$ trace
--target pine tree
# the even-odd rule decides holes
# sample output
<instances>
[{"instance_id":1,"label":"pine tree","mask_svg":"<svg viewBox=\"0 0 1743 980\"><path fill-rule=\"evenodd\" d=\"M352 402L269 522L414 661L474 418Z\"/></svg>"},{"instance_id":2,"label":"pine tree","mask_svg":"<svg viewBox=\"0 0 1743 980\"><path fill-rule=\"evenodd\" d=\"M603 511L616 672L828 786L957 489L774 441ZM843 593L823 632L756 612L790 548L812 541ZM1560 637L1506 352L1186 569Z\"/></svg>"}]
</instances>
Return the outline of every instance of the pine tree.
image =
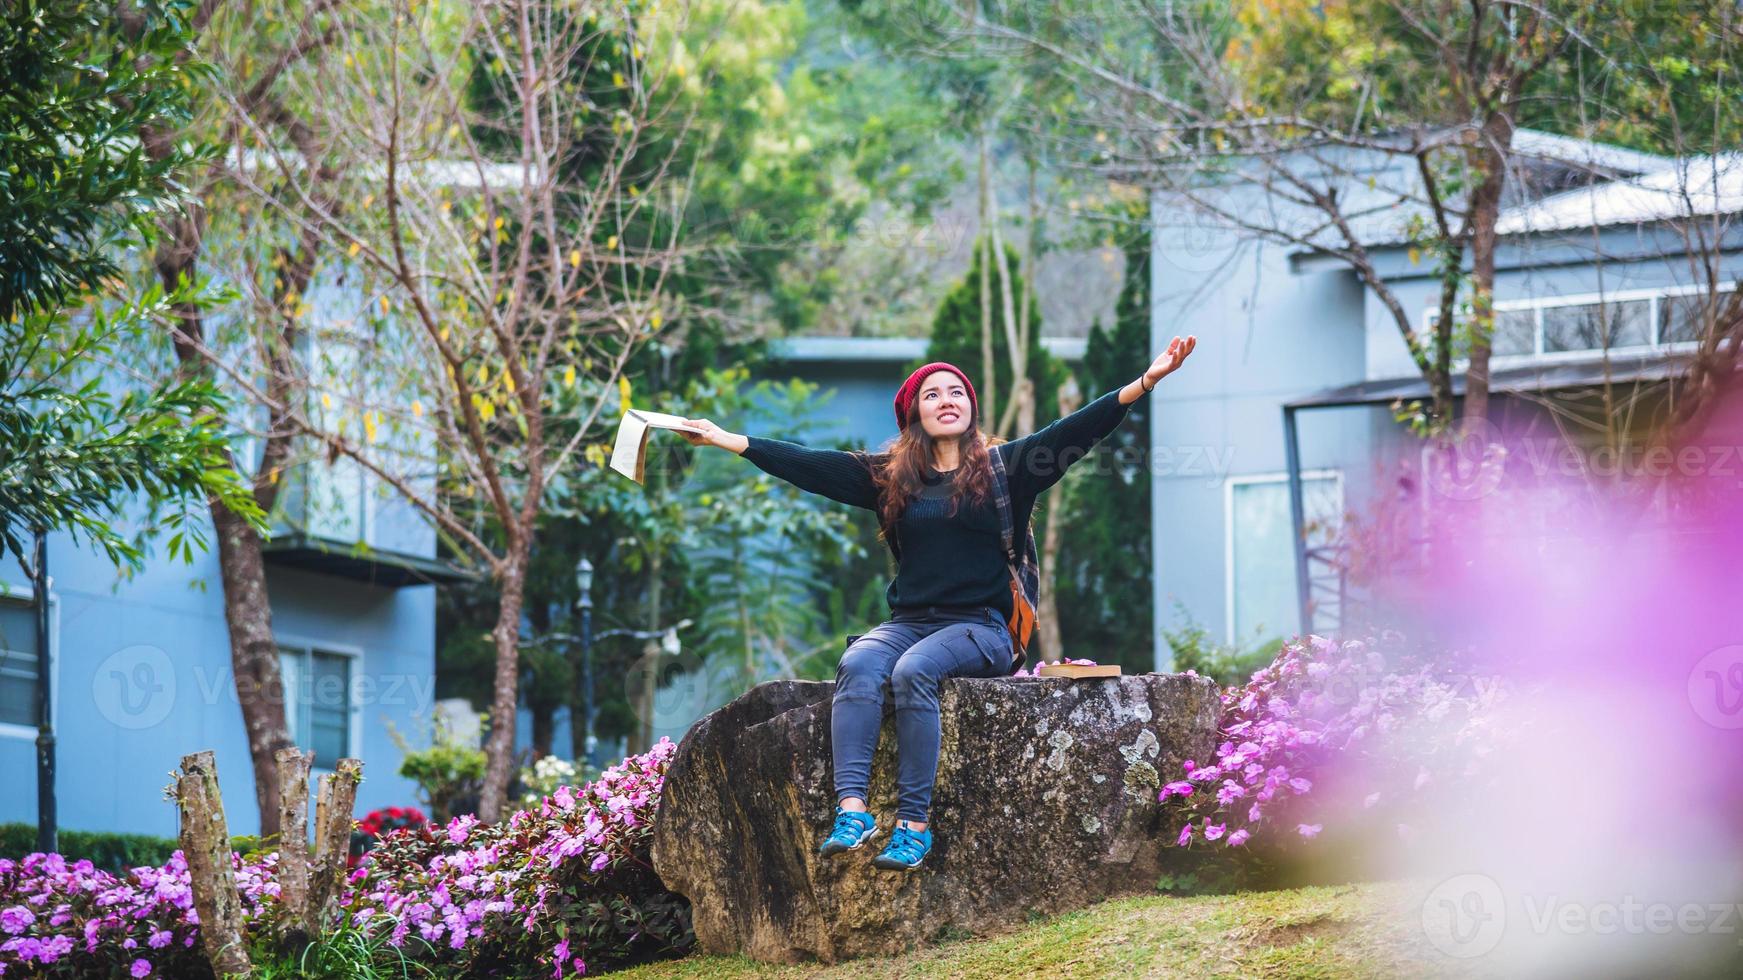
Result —
<instances>
[{"instance_id":1,"label":"pine tree","mask_svg":"<svg viewBox=\"0 0 1743 980\"><path fill-rule=\"evenodd\" d=\"M980 263L984 248L976 246L974 260L965 277L944 298L935 317L925 360L908 366L910 371L929 361L948 361L967 372L982 401L981 430L991 433L999 421L986 412L984 376L985 370L981 356ZM1046 352L1041 343L1041 319L1038 303L1031 302L1028 353L1029 376L1034 380L1037 399L1035 417L1037 428L1058 417L1057 392L1068 373L1063 363ZM994 376L996 380L996 412L1004 414L1013 390L1011 358L1000 297L999 275L996 262L991 275ZM1020 262L1015 252L1007 247L1008 264L1012 277L1012 295L1019 298L1028 286L1018 271ZM1014 439L1014 431L1004 434Z\"/></svg>"},{"instance_id":2,"label":"pine tree","mask_svg":"<svg viewBox=\"0 0 1743 980\"><path fill-rule=\"evenodd\" d=\"M1151 590L1150 472L1144 461L1149 458L1150 402L1148 395L1131 406L1123 423L1070 471L1062 486L1068 531L1051 585L1056 588L1066 655L1122 664L1130 673L1153 670L1151 635L1155 626ZM1150 361L1149 236L1141 232L1125 245L1125 275L1111 334L1098 322L1092 327L1079 377L1089 399L1131 380Z\"/></svg>"}]
</instances>

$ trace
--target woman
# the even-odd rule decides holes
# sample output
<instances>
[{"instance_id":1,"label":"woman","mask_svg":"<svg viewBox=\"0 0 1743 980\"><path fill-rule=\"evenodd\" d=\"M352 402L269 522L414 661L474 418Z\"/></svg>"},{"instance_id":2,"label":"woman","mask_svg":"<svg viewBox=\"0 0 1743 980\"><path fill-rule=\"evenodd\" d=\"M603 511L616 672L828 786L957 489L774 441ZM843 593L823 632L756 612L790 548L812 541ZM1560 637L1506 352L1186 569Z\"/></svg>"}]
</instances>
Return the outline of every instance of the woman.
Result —
<instances>
[{"instance_id":1,"label":"woman","mask_svg":"<svg viewBox=\"0 0 1743 980\"><path fill-rule=\"evenodd\" d=\"M878 831L867 804L870 765L882 723L884 681L893 691L898 745L898 818L887 847L872 863L881 869L916 869L933 845L927 822L941 739L938 694L943 677L1004 677L1015 670L1013 641L1005 623L1012 617L1010 574L1003 551L989 453L1000 452L1008 476L1013 525L1020 541L1037 497L1122 421L1129 405L1180 366L1196 346L1196 337L1175 338L1140 377L1028 436L993 446L978 428L975 390L963 370L942 361L914 371L894 395L899 436L879 454L812 449L786 442L727 432L706 419L686 420L704 432L683 434L690 443L718 446L807 491L877 512L897 562L897 573L886 593L893 617L854 640L838 665L831 726L837 808L835 826L819 849L824 856L858 849Z\"/></svg>"}]
</instances>

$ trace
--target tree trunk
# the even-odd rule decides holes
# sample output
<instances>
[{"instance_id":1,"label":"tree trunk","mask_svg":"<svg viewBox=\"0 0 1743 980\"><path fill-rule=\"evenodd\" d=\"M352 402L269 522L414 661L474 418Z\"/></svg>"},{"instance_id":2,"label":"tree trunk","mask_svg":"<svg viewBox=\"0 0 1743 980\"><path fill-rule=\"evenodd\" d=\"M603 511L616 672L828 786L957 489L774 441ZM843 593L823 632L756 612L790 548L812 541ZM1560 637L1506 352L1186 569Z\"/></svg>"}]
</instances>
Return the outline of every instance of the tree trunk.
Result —
<instances>
[{"instance_id":1,"label":"tree trunk","mask_svg":"<svg viewBox=\"0 0 1743 980\"><path fill-rule=\"evenodd\" d=\"M653 742L653 709L660 672L661 647L657 636L648 639L644 645L641 689L638 693L635 714L635 726L630 736L627 755L635 755L648 751ZM650 564L651 579L649 597L647 631L659 631L662 612L663 549L656 545Z\"/></svg>"},{"instance_id":2,"label":"tree trunk","mask_svg":"<svg viewBox=\"0 0 1743 980\"><path fill-rule=\"evenodd\" d=\"M981 348L983 383L982 389L981 424L997 431L997 398L996 367L993 351L992 314L990 281L992 257L988 230L992 222L991 189L987 137L983 128L979 142L979 200L981 232L976 245L981 257L979 283L981 322Z\"/></svg>"},{"instance_id":3,"label":"tree trunk","mask_svg":"<svg viewBox=\"0 0 1743 980\"><path fill-rule=\"evenodd\" d=\"M261 539L246 522L215 503L210 511L215 526L226 621L229 635L234 678L252 765L262 836L279 834L281 809L276 759L280 750L294 747L288 731L278 647L273 632Z\"/></svg>"},{"instance_id":4,"label":"tree trunk","mask_svg":"<svg viewBox=\"0 0 1743 980\"><path fill-rule=\"evenodd\" d=\"M529 544L521 541L512 544L506 567L501 577L499 615L492 633L496 654L489 736L486 741L487 763L478 816L481 821L493 824L503 818L507 804L508 786L512 775L519 696L519 636Z\"/></svg>"},{"instance_id":5,"label":"tree trunk","mask_svg":"<svg viewBox=\"0 0 1743 980\"><path fill-rule=\"evenodd\" d=\"M288 912L292 942L299 945L313 934L314 924L308 915L310 856L308 844L308 782L312 754L295 748L281 749L276 755L279 777L281 807L278 872L277 878L281 888L280 902Z\"/></svg>"},{"instance_id":6,"label":"tree trunk","mask_svg":"<svg viewBox=\"0 0 1743 980\"><path fill-rule=\"evenodd\" d=\"M1496 113L1487 121L1477 144L1470 151L1474 168L1481 176L1471 196L1471 226L1473 315L1478 329L1474 330L1467 377L1463 417L1475 421L1487 420L1489 405L1489 385L1493 322L1493 300L1497 238L1496 228L1506 173L1505 154L1511 143L1513 126L1506 114Z\"/></svg>"},{"instance_id":7,"label":"tree trunk","mask_svg":"<svg viewBox=\"0 0 1743 980\"><path fill-rule=\"evenodd\" d=\"M230 839L221 796L213 751L208 750L184 756L176 783L176 798L180 812L179 844L188 867L193 903L200 919L200 944L215 974L222 978L251 976L251 966L243 936L243 918L241 899L232 868Z\"/></svg>"},{"instance_id":8,"label":"tree trunk","mask_svg":"<svg viewBox=\"0 0 1743 980\"><path fill-rule=\"evenodd\" d=\"M354 758L339 759L333 773L321 776L317 797L314 857L310 876L306 915L312 926L311 933L317 935L331 927L338 912L354 820L353 814L357 787L362 778L362 762Z\"/></svg>"},{"instance_id":9,"label":"tree trunk","mask_svg":"<svg viewBox=\"0 0 1743 980\"><path fill-rule=\"evenodd\" d=\"M1039 568L1042 582L1047 584L1040 597L1040 607L1037 611L1038 625L1041 635L1041 656L1060 659L1066 656L1059 624L1058 608L1056 600L1058 585L1055 572L1061 544L1064 519L1061 515L1067 506L1068 482L1062 480L1054 489L1047 502ZM1080 406L1083 397L1070 384L1059 389L1058 410L1060 417L1068 415Z\"/></svg>"}]
</instances>

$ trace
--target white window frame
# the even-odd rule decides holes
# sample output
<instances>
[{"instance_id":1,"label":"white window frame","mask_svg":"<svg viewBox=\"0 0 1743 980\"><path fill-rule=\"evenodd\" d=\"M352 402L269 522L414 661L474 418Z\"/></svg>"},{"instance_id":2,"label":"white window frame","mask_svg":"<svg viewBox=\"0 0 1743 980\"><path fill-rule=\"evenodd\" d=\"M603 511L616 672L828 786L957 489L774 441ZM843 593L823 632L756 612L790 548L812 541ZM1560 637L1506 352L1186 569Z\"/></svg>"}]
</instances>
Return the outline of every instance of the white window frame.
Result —
<instances>
[{"instance_id":1,"label":"white window frame","mask_svg":"<svg viewBox=\"0 0 1743 980\"><path fill-rule=\"evenodd\" d=\"M54 578L48 578L49 625L48 648L46 654L50 672L51 692L51 715L55 731L61 727L60 705L61 701L60 658L54 655L60 650L59 636L60 614L59 599L54 587ZM29 586L15 586L0 579L0 600L11 600L34 608L34 589ZM0 722L0 737L33 741L38 737L38 728L33 725L28 726L7 722ZM39 666L43 656L39 652Z\"/></svg>"},{"instance_id":2,"label":"white window frame","mask_svg":"<svg viewBox=\"0 0 1743 980\"><path fill-rule=\"evenodd\" d=\"M299 651L307 657L316 652L348 658L349 662L347 693L347 748L351 757L361 758L360 750L363 734L363 706L359 688L362 679L361 666L364 660L364 652L361 647L298 635L275 634L275 645L280 659L282 684L282 658L286 651ZM309 749L295 737L294 722L290 716L291 701L288 695L285 700L287 727L292 728L292 741L298 748ZM311 766L311 772L329 774L335 770L327 766Z\"/></svg>"},{"instance_id":3,"label":"white window frame","mask_svg":"<svg viewBox=\"0 0 1743 980\"><path fill-rule=\"evenodd\" d=\"M1230 476L1224 480L1224 540L1225 632L1226 642L1232 645L1238 642L1235 633L1235 607L1234 526L1233 503L1236 485L1288 483L1289 475L1286 471ZM1302 470L1300 474L1302 480L1331 478L1335 481L1340 502L1344 500L1345 489L1342 470L1333 468ZM1291 567L1298 568L1294 561L1294 544L1292 540Z\"/></svg>"},{"instance_id":4,"label":"white window frame","mask_svg":"<svg viewBox=\"0 0 1743 980\"><path fill-rule=\"evenodd\" d=\"M1534 353L1494 355L1491 363L1494 368L1528 366L1536 364L1576 363L1601 360L1609 356L1660 353L1681 353L1695 350L1699 341L1660 342L1661 299L1707 293L1707 285L1696 284L1584 293L1494 301L1495 313L1525 310L1533 311L1534 334L1533 339ZM1648 322L1651 340L1645 345L1551 352L1544 351L1544 310L1562 307L1617 304L1641 300L1648 300ZM1432 333L1439 314L1438 306L1424 308L1422 321L1425 334ZM1717 284L1716 291L1721 294L1737 290L1740 280L1728 280ZM1468 370L1469 357L1461 357L1453 361L1452 368L1457 371Z\"/></svg>"}]
</instances>

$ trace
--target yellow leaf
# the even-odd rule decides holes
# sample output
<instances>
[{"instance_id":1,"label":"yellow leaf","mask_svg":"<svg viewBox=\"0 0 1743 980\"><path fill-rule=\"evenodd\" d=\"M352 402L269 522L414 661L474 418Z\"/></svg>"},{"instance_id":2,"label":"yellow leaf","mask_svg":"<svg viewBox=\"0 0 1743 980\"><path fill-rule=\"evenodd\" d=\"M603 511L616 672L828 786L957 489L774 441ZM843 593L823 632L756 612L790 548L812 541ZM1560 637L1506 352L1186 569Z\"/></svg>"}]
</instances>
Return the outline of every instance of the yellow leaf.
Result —
<instances>
[{"instance_id":1,"label":"yellow leaf","mask_svg":"<svg viewBox=\"0 0 1743 980\"><path fill-rule=\"evenodd\" d=\"M1414 265L1418 263L1420 259L1420 251L1418 248L1412 247L1408 250L1408 258L1411 264Z\"/></svg>"},{"instance_id":2,"label":"yellow leaf","mask_svg":"<svg viewBox=\"0 0 1743 980\"><path fill-rule=\"evenodd\" d=\"M361 204L362 209L370 207L373 202L373 194L366 195Z\"/></svg>"},{"instance_id":3,"label":"yellow leaf","mask_svg":"<svg viewBox=\"0 0 1743 980\"><path fill-rule=\"evenodd\" d=\"M282 468L275 466L270 471L268 475L269 483L273 484L277 484L280 474Z\"/></svg>"},{"instance_id":4,"label":"yellow leaf","mask_svg":"<svg viewBox=\"0 0 1743 980\"><path fill-rule=\"evenodd\" d=\"M440 211L444 214L450 213L451 207L450 202L446 201L443 201L440 206Z\"/></svg>"},{"instance_id":5,"label":"yellow leaf","mask_svg":"<svg viewBox=\"0 0 1743 980\"><path fill-rule=\"evenodd\" d=\"M489 379L488 369L486 365L481 363L478 367L477 383L481 386L487 384Z\"/></svg>"},{"instance_id":6,"label":"yellow leaf","mask_svg":"<svg viewBox=\"0 0 1743 980\"><path fill-rule=\"evenodd\" d=\"M376 436L377 428L373 412L365 412L363 419L367 441L373 442Z\"/></svg>"},{"instance_id":7,"label":"yellow leaf","mask_svg":"<svg viewBox=\"0 0 1743 980\"><path fill-rule=\"evenodd\" d=\"M576 370L573 364L567 366L564 375L563 383L565 387L572 387L576 379Z\"/></svg>"},{"instance_id":8,"label":"yellow leaf","mask_svg":"<svg viewBox=\"0 0 1743 980\"><path fill-rule=\"evenodd\" d=\"M593 359L589 356L583 359L583 370L589 372L593 371Z\"/></svg>"},{"instance_id":9,"label":"yellow leaf","mask_svg":"<svg viewBox=\"0 0 1743 980\"><path fill-rule=\"evenodd\" d=\"M360 252L361 248L360 243L354 241L349 247L348 251L348 255L354 257Z\"/></svg>"},{"instance_id":10,"label":"yellow leaf","mask_svg":"<svg viewBox=\"0 0 1743 980\"><path fill-rule=\"evenodd\" d=\"M329 393L323 393L321 397L321 401L324 409L332 409L332 401Z\"/></svg>"},{"instance_id":11,"label":"yellow leaf","mask_svg":"<svg viewBox=\"0 0 1743 980\"><path fill-rule=\"evenodd\" d=\"M608 250L614 250L617 248L618 240L618 236L612 235L608 238L606 246Z\"/></svg>"},{"instance_id":12,"label":"yellow leaf","mask_svg":"<svg viewBox=\"0 0 1743 980\"><path fill-rule=\"evenodd\" d=\"M569 262L572 268L578 268L581 260L581 252L577 249L571 251L569 255Z\"/></svg>"},{"instance_id":13,"label":"yellow leaf","mask_svg":"<svg viewBox=\"0 0 1743 980\"><path fill-rule=\"evenodd\" d=\"M633 54L635 58L639 60L643 57L643 49L639 42L634 44L633 49Z\"/></svg>"},{"instance_id":14,"label":"yellow leaf","mask_svg":"<svg viewBox=\"0 0 1743 980\"><path fill-rule=\"evenodd\" d=\"M505 367L502 378L504 386L509 393L514 393L516 389L515 381L512 374L509 369Z\"/></svg>"},{"instance_id":15,"label":"yellow leaf","mask_svg":"<svg viewBox=\"0 0 1743 980\"><path fill-rule=\"evenodd\" d=\"M380 309L382 313L385 314L389 311L389 299L384 295L379 298Z\"/></svg>"},{"instance_id":16,"label":"yellow leaf","mask_svg":"<svg viewBox=\"0 0 1743 980\"><path fill-rule=\"evenodd\" d=\"M620 397L621 407L625 412L631 408L631 384L627 377L620 376L618 384Z\"/></svg>"},{"instance_id":17,"label":"yellow leaf","mask_svg":"<svg viewBox=\"0 0 1743 980\"><path fill-rule=\"evenodd\" d=\"M414 417L421 417L423 413L423 408L420 400L414 400L412 404L412 410Z\"/></svg>"},{"instance_id":18,"label":"yellow leaf","mask_svg":"<svg viewBox=\"0 0 1743 980\"><path fill-rule=\"evenodd\" d=\"M655 310L650 317L650 326L656 330L660 328L663 322L662 312Z\"/></svg>"},{"instance_id":19,"label":"yellow leaf","mask_svg":"<svg viewBox=\"0 0 1743 980\"><path fill-rule=\"evenodd\" d=\"M614 86L622 87L627 83L621 72L614 72L612 78Z\"/></svg>"},{"instance_id":20,"label":"yellow leaf","mask_svg":"<svg viewBox=\"0 0 1743 980\"><path fill-rule=\"evenodd\" d=\"M443 327L439 332L439 339L444 343L448 341L450 336L450 327Z\"/></svg>"},{"instance_id":21,"label":"yellow leaf","mask_svg":"<svg viewBox=\"0 0 1743 980\"><path fill-rule=\"evenodd\" d=\"M458 136L460 132L460 128L457 123L455 123L450 125L447 131L447 135L450 139Z\"/></svg>"},{"instance_id":22,"label":"yellow leaf","mask_svg":"<svg viewBox=\"0 0 1743 980\"><path fill-rule=\"evenodd\" d=\"M494 221L494 228L498 230L502 229L504 226L504 219L499 216Z\"/></svg>"},{"instance_id":23,"label":"yellow leaf","mask_svg":"<svg viewBox=\"0 0 1743 980\"><path fill-rule=\"evenodd\" d=\"M640 191L636 185L631 185L629 188L629 192L632 197L639 197Z\"/></svg>"}]
</instances>

